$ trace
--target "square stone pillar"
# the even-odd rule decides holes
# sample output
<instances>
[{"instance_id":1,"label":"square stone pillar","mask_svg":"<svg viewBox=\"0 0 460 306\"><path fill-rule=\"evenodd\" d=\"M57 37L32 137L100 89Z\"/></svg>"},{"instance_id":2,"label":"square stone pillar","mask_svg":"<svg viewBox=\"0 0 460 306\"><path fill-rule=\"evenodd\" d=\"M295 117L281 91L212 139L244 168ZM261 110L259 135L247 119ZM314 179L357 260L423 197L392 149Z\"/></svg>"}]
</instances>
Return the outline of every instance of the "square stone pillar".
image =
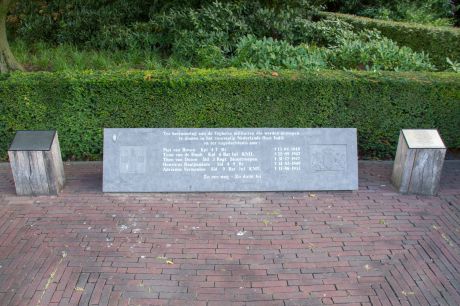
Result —
<instances>
[{"instance_id":1,"label":"square stone pillar","mask_svg":"<svg viewBox=\"0 0 460 306\"><path fill-rule=\"evenodd\" d=\"M56 131L17 131L14 139L8 151L9 158L14 178L17 195L57 195L63 187L65 182L65 178L60 148L58 139L58 135Z\"/></svg>"},{"instance_id":2,"label":"square stone pillar","mask_svg":"<svg viewBox=\"0 0 460 306\"><path fill-rule=\"evenodd\" d=\"M426 195L436 195L438 192L440 179L445 156L446 152L446 148L437 130L427 129L405 129L401 131L393 169L392 182L401 193Z\"/></svg>"}]
</instances>

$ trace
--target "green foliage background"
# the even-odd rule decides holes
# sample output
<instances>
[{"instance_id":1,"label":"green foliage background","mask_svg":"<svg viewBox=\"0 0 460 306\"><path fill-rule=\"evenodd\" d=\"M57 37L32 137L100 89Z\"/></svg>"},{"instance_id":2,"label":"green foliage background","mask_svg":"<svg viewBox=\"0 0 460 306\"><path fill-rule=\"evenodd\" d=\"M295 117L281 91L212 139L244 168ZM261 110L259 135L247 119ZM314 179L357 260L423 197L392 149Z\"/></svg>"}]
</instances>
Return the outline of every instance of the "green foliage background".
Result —
<instances>
[{"instance_id":1,"label":"green foliage background","mask_svg":"<svg viewBox=\"0 0 460 306\"><path fill-rule=\"evenodd\" d=\"M460 148L460 75L451 73L379 73L332 71L310 72L280 72L278 76L271 73L229 69L225 70L183 70L47 73L15 73L0 79L0 159L5 160L7 148L17 129L57 129L60 136L61 148L65 159L100 159L102 154L102 132L104 127L284 127L357 127L359 135L359 150L362 158L388 158L394 154L400 128L438 128L447 145L451 148Z\"/></svg>"},{"instance_id":2,"label":"green foliage background","mask_svg":"<svg viewBox=\"0 0 460 306\"><path fill-rule=\"evenodd\" d=\"M81 0L36 0L30 1L20 0L7 19L11 38L28 46L32 46L28 52L34 57L33 45L45 43L51 48L56 45L74 47L79 51L124 51L137 54L144 53L148 59L157 58L167 67L176 67L180 66L210 68L237 67L300 69L308 70L320 68L413 71L433 71L433 65L439 70L452 69L446 60L447 56L454 62L460 62L460 29L451 27L435 27L363 18L353 16L318 12L329 1L323 0L250 0L217 1L205 0L185 1L103 0L99 1ZM349 10L361 9L370 6L369 1L340 2L332 1ZM384 35L370 40L361 38L363 30L379 30ZM246 52L247 58L237 53L242 41L246 41ZM31 69L53 70L46 67L40 67L26 61L25 66ZM268 56L275 57L272 63L261 62L260 58ZM438 0L429 7L439 7ZM384 3L378 2L381 7L385 7Z\"/></svg>"},{"instance_id":3,"label":"green foliage background","mask_svg":"<svg viewBox=\"0 0 460 306\"><path fill-rule=\"evenodd\" d=\"M212 5L217 0L93 0L18 0L10 12L8 23L11 37L18 37L29 42L45 41L55 43L70 43L82 46L88 45L93 46L105 31L110 27L121 28L138 23L144 23L161 16L167 16L171 12L176 13L180 11L197 9ZM262 7L279 11L287 7L299 8L306 13L310 10L315 12L325 0L227 0L221 2L226 5L244 7Z\"/></svg>"},{"instance_id":4,"label":"green foliage background","mask_svg":"<svg viewBox=\"0 0 460 306\"><path fill-rule=\"evenodd\" d=\"M336 11L379 19L390 20L405 21L435 25L455 25L460 26L460 2L457 0L326 0L327 11Z\"/></svg>"},{"instance_id":5,"label":"green foliage background","mask_svg":"<svg viewBox=\"0 0 460 306\"><path fill-rule=\"evenodd\" d=\"M409 47L413 50L419 52L423 51L429 54L432 61L438 68L447 68L448 64L446 60L446 56L451 59L460 60L460 29L452 27L438 27L409 23L380 20L363 17L359 17L351 15L334 13L321 13L322 16L328 18L337 18L351 24L356 30L371 29L377 29L385 36L396 42L400 45Z\"/></svg>"}]
</instances>

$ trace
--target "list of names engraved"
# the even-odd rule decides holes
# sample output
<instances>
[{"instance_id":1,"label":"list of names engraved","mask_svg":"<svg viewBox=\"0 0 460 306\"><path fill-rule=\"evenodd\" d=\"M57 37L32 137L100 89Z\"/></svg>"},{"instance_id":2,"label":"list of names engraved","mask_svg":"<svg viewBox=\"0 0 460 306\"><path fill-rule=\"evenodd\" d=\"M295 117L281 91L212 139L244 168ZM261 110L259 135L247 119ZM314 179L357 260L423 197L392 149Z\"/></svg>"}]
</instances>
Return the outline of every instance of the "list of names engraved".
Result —
<instances>
[{"instance_id":1,"label":"list of names engraved","mask_svg":"<svg viewBox=\"0 0 460 306\"><path fill-rule=\"evenodd\" d=\"M162 148L162 171L180 173L194 172L203 173L203 179L210 180L253 179L252 180L262 179L264 167L261 160L261 154L270 154L270 170L287 172L301 170L302 149L298 146L274 146L270 152L262 152L252 149L262 146L271 146L283 141L288 137L300 136L299 132L291 131L259 131L195 131L191 132L179 131L163 131L163 136L175 138L168 143L175 143L174 147L170 146Z\"/></svg>"}]
</instances>

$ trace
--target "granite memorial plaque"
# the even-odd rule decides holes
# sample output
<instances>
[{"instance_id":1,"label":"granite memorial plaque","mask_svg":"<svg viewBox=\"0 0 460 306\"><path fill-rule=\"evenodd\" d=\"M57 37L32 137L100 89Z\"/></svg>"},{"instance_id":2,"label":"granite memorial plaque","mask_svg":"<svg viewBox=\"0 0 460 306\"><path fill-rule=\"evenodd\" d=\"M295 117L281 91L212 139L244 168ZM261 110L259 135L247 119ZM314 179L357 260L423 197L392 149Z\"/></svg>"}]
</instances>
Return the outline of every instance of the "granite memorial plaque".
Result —
<instances>
[{"instance_id":1,"label":"granite memorial plaque","mask_svg":"<svg viewBox=\"0 0 460 306\"><path fill-rule=\"evenodd\" d=\"M357 136L356 129L341 128L337 129L327 128L307 129L291 128L162 128L156 129L141 128L137 129L104 129L103 192L193 192L224 191L304 191L327 190L354 190L358 189Z\"/></svg>"}]
</instances>

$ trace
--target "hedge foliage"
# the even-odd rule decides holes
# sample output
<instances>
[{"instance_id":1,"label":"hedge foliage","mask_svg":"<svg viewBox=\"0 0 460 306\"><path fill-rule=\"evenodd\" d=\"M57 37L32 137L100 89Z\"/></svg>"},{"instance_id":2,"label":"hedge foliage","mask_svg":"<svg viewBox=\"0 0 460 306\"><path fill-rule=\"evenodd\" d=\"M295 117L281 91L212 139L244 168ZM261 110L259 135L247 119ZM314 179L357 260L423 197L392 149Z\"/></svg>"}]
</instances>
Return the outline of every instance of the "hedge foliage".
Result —
<instances>
[{"instance_id":1,"label":"hedge foliage","mask_svg":"<svg viewBox=\"0 0 460 306\"><path fill-rule=\"evenodd\" d=\"M64 159L100 159L102 154L103 136L103 127L324 127L357 127L359 135L359 150L362 158L388 158L394 154L400 128L438 128L447 145L451 148L460 148L460 75L451 73L379 73L336 71L304 72L283 71L279 73L230 69L226 70L126 71L113 72L29 73L16 73L0 78L0 159L6 160L8 146L12 140L15 130L32 129L58 129Z\"/></svg>"},{"instance_id":2,"label":"hedge foliage","mask_svg":"<svg viewBox=\"0 0 460 306\"><path fill-rule=\"evenodd\" d=\"M429 54L433 63L440 69L449 67L445 57L449 57L452 60L460 61L460 29L452 27L437 27L411 23L389 21L374 19L352 15L336 13L323 12L319 14L324 17L335 18L345 21L353 25L357 30L370 29L377 29L385 36L396 42L401 46L407 46L415 51L419 52L423 51Z\"/></svg>"}]
</instances>

